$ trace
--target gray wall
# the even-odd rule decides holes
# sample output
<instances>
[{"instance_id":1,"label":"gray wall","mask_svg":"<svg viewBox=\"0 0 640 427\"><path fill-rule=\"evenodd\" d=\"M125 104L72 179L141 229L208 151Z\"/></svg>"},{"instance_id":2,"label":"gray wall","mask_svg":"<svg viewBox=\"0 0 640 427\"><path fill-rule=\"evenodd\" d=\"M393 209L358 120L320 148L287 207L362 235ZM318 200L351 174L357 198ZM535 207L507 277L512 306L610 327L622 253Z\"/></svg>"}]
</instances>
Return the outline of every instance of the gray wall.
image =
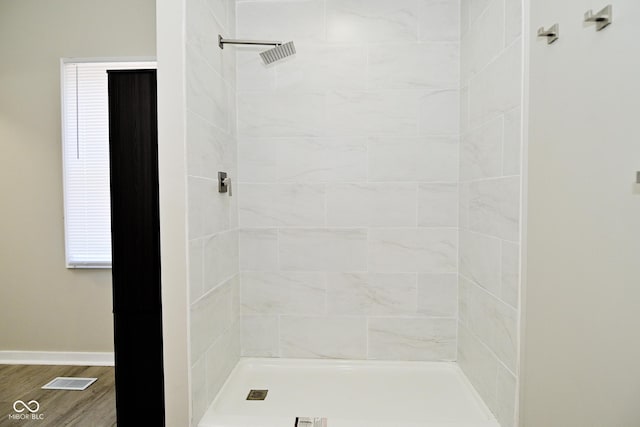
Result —
<instances>
[{"instance_id":1,"label":"gray wall","mask_svg":"<svg viewBox=\"0 0 640 427\"><path fill-rule=\"evenodd\" d=\"M582 0L552 1L531 1L530 29L559 22L561 26L561 38L551 46L532 37L528 44L530 51L530 90L526 280L524 358L522 398L522 425L529 427L640 426L638 406L640 399L640 346L637 339L640 323L638 312L640 297L640 186L634 184L636 171L640 170L640 129L637 124L640 107L640 58L637 45L640 29L634 19L640 11L640 3L634 0L613 1L614 20L612 25L597 33L593 24L582 23L583 12L593 7L595 12L606 4Z\"/></svg>"},{"instance_id":2,"label":"gray wall","mask_svg":"<svg viewBox=\"0 0 640 427\"><path fill-rule=\"evenodd\" d=\"M72 270L65 267L65 255L63 207L60 98L60 57L149 57L155 55L155 2L148 0L127 1L67 0L44 2L33 0L0 0L0 96L0 193L3 197L0 227L0 300L2 304L0 315L0 350L23 351L113 352L113 326L110 270Z\"/></svg>"}]
</instances>

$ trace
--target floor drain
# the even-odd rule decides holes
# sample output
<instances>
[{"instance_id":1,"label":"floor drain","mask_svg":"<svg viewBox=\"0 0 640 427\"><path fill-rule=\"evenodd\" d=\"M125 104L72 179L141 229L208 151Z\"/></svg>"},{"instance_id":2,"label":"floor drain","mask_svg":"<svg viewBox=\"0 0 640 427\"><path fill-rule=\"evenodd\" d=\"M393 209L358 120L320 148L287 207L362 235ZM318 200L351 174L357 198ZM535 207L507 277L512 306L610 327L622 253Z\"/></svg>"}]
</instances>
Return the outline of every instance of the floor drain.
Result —
<instances>
[{"instance_id":1,"label":"floor drain","mask_svg":"<svg viewBox=\"0 0 640 427\"><path fill-rule=\"evenodd\" d=\"M257 390L251 389L246 399L247 400L265 400L268 392L268 390Z\"/></svg>"},{"instance_id":2,"label":"floor drain","mask_svg":"<svg viewBox=\"0 0 640 427\"><path fill-rule=\"evenodd\" d=\"M327 418L309 417L297 417L295 421L295 427L327 427Z\"/></svg>"}]
</instances>

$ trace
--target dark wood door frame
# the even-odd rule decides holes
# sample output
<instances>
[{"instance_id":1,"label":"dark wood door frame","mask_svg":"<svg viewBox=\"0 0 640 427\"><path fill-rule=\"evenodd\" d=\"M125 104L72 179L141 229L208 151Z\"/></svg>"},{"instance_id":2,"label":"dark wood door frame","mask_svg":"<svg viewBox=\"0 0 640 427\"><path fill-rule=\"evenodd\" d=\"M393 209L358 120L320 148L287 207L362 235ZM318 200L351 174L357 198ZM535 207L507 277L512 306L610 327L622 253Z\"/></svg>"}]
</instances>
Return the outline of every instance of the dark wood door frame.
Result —
<instances>
[{"instance_id":1,"label":"dark wood door frame","mask_svg":"<svg viewBox=\"0 0 640 427\"><path fill-rule=\"evenodd\" d=\"M162 343L162 326L160 264L159 194L158 183L157 112L156 70L117 70L108 72L109 88L109 130L110 152L113 296L117 425L121 427L132 426L163 426L165 421Z\"/></svg>"}]
</instances>

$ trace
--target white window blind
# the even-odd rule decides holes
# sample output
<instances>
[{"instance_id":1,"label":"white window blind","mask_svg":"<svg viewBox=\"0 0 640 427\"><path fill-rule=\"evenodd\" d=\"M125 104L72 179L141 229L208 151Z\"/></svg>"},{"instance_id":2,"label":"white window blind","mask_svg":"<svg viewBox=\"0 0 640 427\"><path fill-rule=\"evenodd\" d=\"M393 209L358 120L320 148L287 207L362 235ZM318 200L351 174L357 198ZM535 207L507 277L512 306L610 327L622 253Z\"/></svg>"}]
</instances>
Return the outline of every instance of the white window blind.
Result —
<instances>
[{"instance_id":1,"label":"white window blind","mask_svg":"<svg viewBox=\"0 0 640 427\"><path fill-rule=\"evenodd\" d=\"M63 61L62 68L63 161L65 212L66 267L75 268L107 268L111 266L110 182L109 160L108 107L108 89L107 70L122 69L156 69L156 62L71 62Z\"/></svg>"}]
</instances>

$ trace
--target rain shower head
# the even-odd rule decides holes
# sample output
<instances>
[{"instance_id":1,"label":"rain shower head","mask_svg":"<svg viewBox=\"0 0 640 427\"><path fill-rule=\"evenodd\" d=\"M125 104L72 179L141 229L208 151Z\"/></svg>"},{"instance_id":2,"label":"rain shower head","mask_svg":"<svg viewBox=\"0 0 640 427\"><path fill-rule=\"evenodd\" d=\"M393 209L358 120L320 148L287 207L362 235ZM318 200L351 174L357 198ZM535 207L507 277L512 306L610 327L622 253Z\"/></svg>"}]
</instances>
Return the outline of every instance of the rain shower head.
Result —
<instances>
[{"instance_id":1,"label":"rain shower head","mask_svg":"<svg viewBox=\"0 0 640 427\"><path fill-rule=\"evenodd\" d=\"M282 42L278 41L243 40L237 39L224 39L220 34L218 38L220 48L223 49L225 44L252 45L261 45L274 46L276 47L260 53L264 63L268 65L276 61L283 59L296 53L295 47L293 41L288 42L283 44Z\"/></svg>"},{"instance_id":2,"label":"rain shower head","mask_svg":"<svg viewBox=\"0 0 640 427\"><path fill-rule=\"evenodd\" d=\"M278 45L275 47L266 51L260 53L260 55L266 65L270 64L276 61L283 59L296 53L295 47L293 41L291 41L284 44Z\"/></svg>"}]
</instances>

